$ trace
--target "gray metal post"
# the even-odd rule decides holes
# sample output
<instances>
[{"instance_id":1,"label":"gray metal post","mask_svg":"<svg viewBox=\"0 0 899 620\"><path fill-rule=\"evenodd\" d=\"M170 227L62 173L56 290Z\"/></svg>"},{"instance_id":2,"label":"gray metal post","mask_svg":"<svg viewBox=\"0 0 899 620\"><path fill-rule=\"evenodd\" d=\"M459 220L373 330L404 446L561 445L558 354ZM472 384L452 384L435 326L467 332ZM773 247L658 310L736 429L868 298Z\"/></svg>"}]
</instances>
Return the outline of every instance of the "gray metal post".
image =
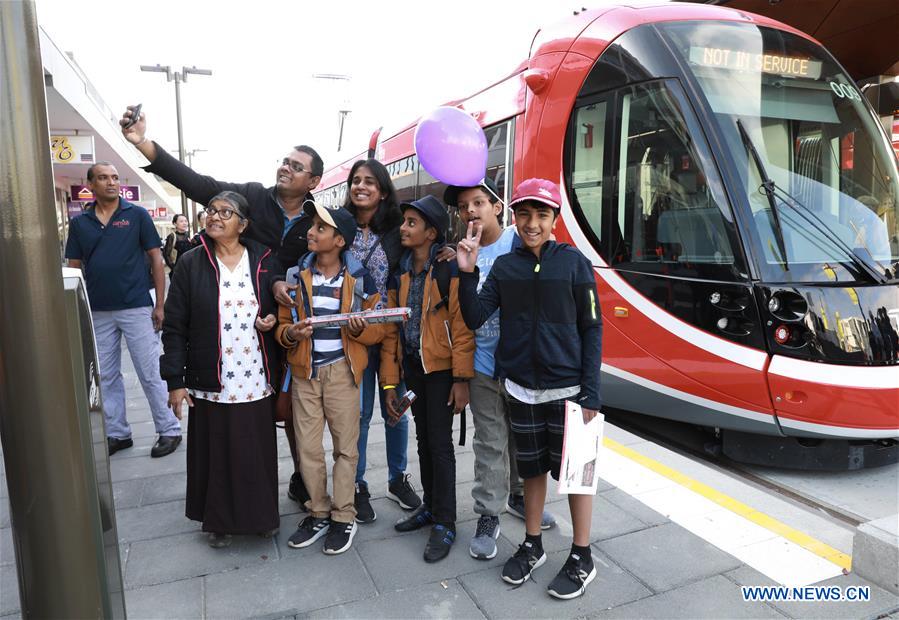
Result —
<instances>
[{"instance_id":1,"label":"gray metal post","mask_svg":"<svg viewBox=\"0 0 899 620\"><path fill-rule=\"evenodd\" d=\"M180 72L175 72L174 75L176 102L176 112L179 154L179 159L183 164L185 161L185 154L183 136L181 102L181 91L180 91L182 76ZM187 200L186 195L183 190L180 193L181 198L182 212L186 217L190 218L188 211Z\"/></svg>"},{"instance_id":2,"label":"gray metal post","mask_svg":"<svg viewBox=\"0 0 899 620\"><path fill-rule=\"evenodd\" d=\"M87 493L93 468L82 448L76 405L76 386L72 371L72 350L68 339L58 243L47 112L35 5L32 1L0 2L0 434L5 462L22 614L24 618L107 617L113 614L104 590L105 577L97 567L98 552L91 516L97 512L96 498Z\"/></svg>"}]
</instances>

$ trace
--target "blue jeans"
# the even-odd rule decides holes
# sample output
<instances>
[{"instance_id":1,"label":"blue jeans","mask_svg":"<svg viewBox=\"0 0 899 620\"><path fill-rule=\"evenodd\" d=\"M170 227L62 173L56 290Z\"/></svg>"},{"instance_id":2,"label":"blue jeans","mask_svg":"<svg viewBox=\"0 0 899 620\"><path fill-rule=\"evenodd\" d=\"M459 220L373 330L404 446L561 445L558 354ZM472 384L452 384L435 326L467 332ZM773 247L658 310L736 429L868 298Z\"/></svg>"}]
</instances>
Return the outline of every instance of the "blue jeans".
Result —
<instances>
[{"instance_id":1,"label":"blue jeans","mask_svg":"<svg viewBox=\"0 0 899 620\"><path fill-rule=\"evenodd\" d=\"M408 427L409 427L408 416L404 415L395 426L388 425L384 392L380 390L376 378L380 362L380 345L369 347L369 363L364 373L360 393L360 430L358 444L359 456L356 473L356 482L365 482L364 477L366 469L366 452L369 428L373 412L375 391L378 391L381 414L385 422L384 426L388 467L388 480L392 481L404 474L407 466ZM405 390L401 383L397 388L397 393L402 394Z\"/></svg>"}]
</instances>

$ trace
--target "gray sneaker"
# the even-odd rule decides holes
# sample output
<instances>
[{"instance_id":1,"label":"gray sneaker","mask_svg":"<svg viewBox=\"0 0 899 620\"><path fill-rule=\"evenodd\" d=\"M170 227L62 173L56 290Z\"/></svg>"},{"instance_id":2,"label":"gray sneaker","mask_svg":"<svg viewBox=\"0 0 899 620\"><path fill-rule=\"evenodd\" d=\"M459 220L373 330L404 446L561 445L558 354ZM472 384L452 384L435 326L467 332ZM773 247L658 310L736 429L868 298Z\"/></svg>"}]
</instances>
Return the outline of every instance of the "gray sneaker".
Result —
<instances>
[{"instance_id":1,"label":"gray sneaker","mask_svg":"<svg viewBox=\"0 0 899 620\"><path fill-rule=\"evenodd\" d=\"M470 545L470 554L474 559L487 560L494 558L497 553L497 548L496 541L500 534L499 518L496 516L481 516L478 521L475 535L472 539Z\"/></svg>"},{"instance_id":2,"label":"gray sneaker","mask_svg":"<svg viewBox=\"0 0 899 620\"><path fill-rule=\"evenodd\" d=\"M520 519L525 520L524 497L521 495L513 495L509 494L506 508L508 512ZM544 510L542 514L541 529L545 530L553 528L556 524L556 519L549 511Z\"/></svg>"}]
</instances>

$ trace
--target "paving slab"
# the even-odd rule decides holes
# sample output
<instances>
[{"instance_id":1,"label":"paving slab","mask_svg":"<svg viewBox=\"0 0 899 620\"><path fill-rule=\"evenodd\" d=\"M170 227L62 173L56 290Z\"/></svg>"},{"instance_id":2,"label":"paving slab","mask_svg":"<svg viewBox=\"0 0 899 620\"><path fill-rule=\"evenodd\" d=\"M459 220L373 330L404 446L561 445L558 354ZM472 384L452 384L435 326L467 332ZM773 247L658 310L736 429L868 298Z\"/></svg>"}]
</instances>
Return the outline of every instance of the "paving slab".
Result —
<instances>
[{"instance_id":1,"label":"paving slab","mask_svg":"<svg viewBox=\"0 0 899 620\"><path fill-rule=\"evenodd\" d=\"M458 581L453 578L439 582L424 584L404 590L327 608L299 615L303 618L386 619L415 619L434 618L482 619L485 617Z\"/></svg>"},{"instance_id":2,"label":"paving slab","mask_svg":"<svg viewBox=\"0 0 899 620\"><path fill-rule=\"evenodd\" d=\"M13 545L12 534L11 528L2 528L0 531L0 566L15 564L15 553Z\"/></svg>"},{"instance_id":3,"label":"paving slab","mask_svg":"<svg viewBox=\"0 0 899 620\"><path fill-rule=\"evenodd\" d=\"M291 615L375 596L377 592L355 548L336 556L327 556L315 545L284 556L281 561L245 566L230 572L207 576L205 593L206 613L208 618Z\"/></svg>"},{"instance_id":4,"label":"paving slab","mask_svg":"<svg viewBox=\"0 0 899 620\"><path fill-rule=\"evenodd\" d=\"M741 562L676 524L669 523L595 543L597 547L614 561L635 575L655 592L660 592L740 567Z\"/></svg>"},{"instance_id":5,"label":"paving slab","mask_svg":"<svg viewBox=\"0 0 899 620\"><path fill-rule=\"evenodd\" d=\"M182 480L186 469L186 446L183 440L174 453L161 458L133 458L117 460L110 468L113 483L125 480L130 480L175 473L182 473Z\"/></svg>"},{"instance_id":6,"label":"paving slab","mask_svg":"<svg viewBox=\"0 0 899 620\"><path fill-rule=\"evenodd\" d=\"M852 547L853 571L865 578L885 588L894 594L899 596L899 515L895 514L859 525L855 534Z\"/></svg>"},{"instance_id":7,"label":"paving slab","mask_svg":"<svg viewBox=\"0 0 899 620\"><path fill-rule=\"evenodd\" d=\"M5 528L10 527L10 507L8 499L3 499L5 500L0 501L0 528Z\"/></svg>"},{"instance_id":8,"label":"paving slab","mask_svg":"<svg viewBox=\"0 0 899 620\"><path fill-rule=\"evenodd\" d=\"M113 499L116 511L120 510L140 506L141 498L143 493L145 481L144 479L133 479L112 484L113 492Z\"/></svg>"},{"instance_id":9,"label":"paving slab","mask_svg":"<svg viewBox=\"0 0 899 620\"><path fill-rule=\"evenodd\" d=\"M188 519L185 515L185 501L176 501L135 508L116 511L117 531L120 541L132 542L157 538L196 531L201 527L199 523Z\"/></svg>"},{"instance_id":10,"label":"paving slab","mask_svg":"<svg viewBox=\"0 0 899 620\"><path fill-rule=\"evenodd\" d=\"M204 613L203 606L203 577L199 577L153 586L149 586L125 591L126 614L128 618L143 620L169 620L175 618L202 618Z\"/></svg>"},{"instance_id":11,"label":"paving slab","mask_svg":"<svg viewBox=\"0 0 899 620\"><path fill-rule=\"evenodd\" d=\"M436 563L431 564L424 562L422 556L429 533L428 528L389 539L372 541L360 544L357 548L379 591L384 592L411 586L454 578L467 573L480 571L492 566L500 566L514 551L512 545L502 537L498 540L498 554L494 559L485 562L473 559L468 552L468 543L475 530L475 521L457 523L457 540L447 558Z\"/></svg>"},{"instance_id":12,"label":"paving slab","mask_svg":"<svg viewBox=\"0 0 899 620\"><path fill-rule=\"evenodd\" d=\"M124 577L127 588L164 583L231 570L254 564L272 562L279 556L273 539L264 539L257 536L235 536L230 547L219 549L210 548L207 543L207 535L199 530L197 532L132 543L130 549Z\"/></svg>"},{"instance_id":13,"label":"paving slab","mask_svg":"<svg viewBox=\"0 0 899 620\"><path fill-rule=\"evenodd\" d=\"M20 602L19 597L18 583L16 566L14 564L0 567L0 616L12 613L19 611Z\"/></svg>"},{"instance_id":14,"label":"paving slab","mask_svg":"<svg viewBox=\"0 0 899 620\"><path fill-rule=\"evenodd\" d=\"M651 595L651 591L614 563L605 555L593 550L594 562L597 568L597 576L582 597L568 601L560 601L551 597L545 590L567 558L567 552L550 553L544 566L536 570L528 581L518 587L506 583L501 580L501 566L461 576L460 580L483 612L490 618L560 618L583 617L619 605Z\"/></svg>"},{"instance_id":15,"label":"paving slab","mask_svg":"<svg viewBox=\"0 0 899 620\"><path fill-rule=\"evenodd\" d=\"M185 499L186 495L186 472L177 472L175 473L149 476L143 479L143 488L140 501L140 506L148 506L156 503L176 501Z\"/></svg>"},{"instance_id":16,"label":"paving slab","mask_svg":"<svg viewBox=\"0 0 899 620\"><path fill-rule=\"evenodd\" d=\"M652 618L667 619L683 618L688 619L708 618L717 620L723 618L784 618L778 611L764 603L744 602L739 587L721 575L715 576L656 595L601 612L591 617L604 619L635 618L648 619Z\"/></svg>"},{"instance_id":17,"label":"paving slab","mask_svg":"<svg viewBox=\"0 0 899 620\"><path fill-rule=\"evenodd\" d=\"M649 507L645 504L632 496L615 487L599 494L608 501L635 516L641 521L649 526L660 525L669 521L665 516Z\"/></svg>"}]
</instances>

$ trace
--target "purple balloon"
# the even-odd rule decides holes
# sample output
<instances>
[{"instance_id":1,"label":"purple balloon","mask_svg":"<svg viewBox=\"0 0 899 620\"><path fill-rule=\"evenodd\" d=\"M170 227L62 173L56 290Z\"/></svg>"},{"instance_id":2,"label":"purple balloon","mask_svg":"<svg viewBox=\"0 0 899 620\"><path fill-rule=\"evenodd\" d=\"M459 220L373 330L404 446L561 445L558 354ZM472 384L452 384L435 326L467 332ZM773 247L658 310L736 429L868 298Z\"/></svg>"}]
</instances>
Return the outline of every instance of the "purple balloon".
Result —
<instances>
[{"instance_id":1,"label":"purple balloon","mask_svg":"<svg viewBox=\"0 0 899 620\"><path fill-rule=\"evenodd\" d=\"M475 186L484 179L488 154L488 148L485 134L477 121L467 113L457 108L445 106L436 109L421 120L416 129L414 140L416 152L420 162L427 172L437 179L449 185L466 186Z\"/></svg>"}]
</instances>

